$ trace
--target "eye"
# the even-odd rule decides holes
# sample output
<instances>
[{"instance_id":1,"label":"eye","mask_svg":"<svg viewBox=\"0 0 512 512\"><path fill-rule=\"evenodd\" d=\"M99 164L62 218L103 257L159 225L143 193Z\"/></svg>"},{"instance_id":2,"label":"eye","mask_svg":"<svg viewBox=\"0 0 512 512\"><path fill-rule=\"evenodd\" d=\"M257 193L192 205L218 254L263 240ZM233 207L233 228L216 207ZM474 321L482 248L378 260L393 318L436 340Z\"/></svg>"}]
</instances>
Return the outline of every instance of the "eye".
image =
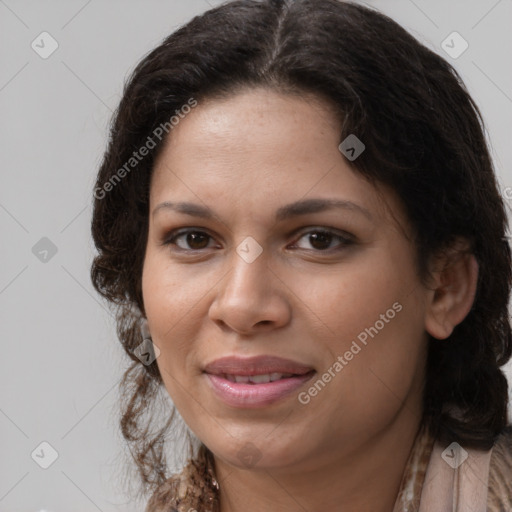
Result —
<instances>
[{"instance_id":1,"label":"eye","mask_svg":"<svg viewBox=\"0 0 512 512\"><path fill-rule=\"evenodd\" d=\"M331 244L335 239L339 241L338 247L334 247L334 250L340 250L344 247L354 243L353 237L347 234L340 234L339 232L327 229L316 228L303 233L299 240L303 238L307 237L308 243L313 247L316 252L327 251L332 249ZM300 247L302 248L309 249L306 247Z\"/></svg>"},{"instance_id":2,"label":"eye","mask_svg":"<svg viewBox=\"0 0 512 512\"><path fill-rule=\"evenodd\" d=\"M340 232L329 229L321 228L316 228L302 233L298 241L302 239L306 239L315 252L327 252L331 250L341 250L345 247L354 243L353 236L348 234L341 234ZM198 229L189 228L180 230L172 234L162 242L162 245L171 245L176 246L177 250L187 252L198 251L209 248L209 242L214 238L206 232ZM296 241L293 247L298 247L301 249L312 250L307 247L299 247ZM338 245L333 248L332 241L339 241Z\"/></svg>"},{"instance_id":3,"label":"eye","mask_svg":"<svg viewBox=\"0 0 512 512\"><path fill-rule=\"evenodd\" d=\"M181 250L187 251L204 249L208 247L208 243L212 238L207 232L194 229L185 229L177 232L163 242L163 245L175 245ZM183 238L181 244L176 242Z\"/></svg>"}]
</instances>

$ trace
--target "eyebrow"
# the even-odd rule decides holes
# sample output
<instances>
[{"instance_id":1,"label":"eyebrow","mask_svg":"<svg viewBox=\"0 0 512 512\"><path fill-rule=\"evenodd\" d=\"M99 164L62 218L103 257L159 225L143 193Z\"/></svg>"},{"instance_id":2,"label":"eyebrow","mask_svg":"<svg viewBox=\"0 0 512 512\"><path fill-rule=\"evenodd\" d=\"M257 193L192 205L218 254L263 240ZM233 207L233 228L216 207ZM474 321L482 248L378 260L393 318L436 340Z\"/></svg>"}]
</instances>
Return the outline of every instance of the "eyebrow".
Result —
<instances>
[{"instance_id":1,"label":"eyebrow","mask_svg":"<svg viewBox=\"0 0 512 512\"><path fill-rule=\"evenodd\" d=\"M347 200L315 198L310 199L300 200L281 207L276 211L275 220L282 221L294 217L302 215L321 212L334 209L344 209L361 213L372 222L373 217L369 210L353 202ZM201 205L188 202L172 202L166 201L156 206L152 213L153 217L159 210L168 209L184 214L200 218L211 219L215 216L212 210L207 207Z\"/></svg>"}]
</instances>

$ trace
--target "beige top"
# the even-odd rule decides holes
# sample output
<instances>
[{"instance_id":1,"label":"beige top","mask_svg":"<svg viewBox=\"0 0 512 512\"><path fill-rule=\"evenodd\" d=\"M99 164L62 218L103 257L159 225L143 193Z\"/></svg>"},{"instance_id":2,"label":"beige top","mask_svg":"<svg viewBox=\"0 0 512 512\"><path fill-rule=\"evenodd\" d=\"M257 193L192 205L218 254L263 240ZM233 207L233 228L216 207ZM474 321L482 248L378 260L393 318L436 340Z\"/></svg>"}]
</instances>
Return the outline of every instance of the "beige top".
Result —
<instances>
[{"instance_id":1,"label":"beige top","mask_svg":"<svg viewBox=\"0 0 512 512\"><path fill-rule=\"evenodd\" d=\"M402 483L393 512L512 512L512 427L508 427L500 436L490 451L465 449L456 443L445 446L436 441L423 429L419 432L409 458L403 478Z\"/></svg>"},{"instance_id":2,"label":"beige top","mask_svg":"<svg viewBox=\"0 0 512 512\"><path fill-rule=\"evenodd\" d=\"M499 437L491 450L485 451L470 449L466 450L454 443L448 446L443 446L432 438L426 429L420 429L408 459L393 512L512 512L512 426L509 426ZM211 469L191 460L181 473L170 478L157 489L149 501L145 512L188 512L192 509L198 512L219 512L218 487Z\"/></svg>"}]
</instances>

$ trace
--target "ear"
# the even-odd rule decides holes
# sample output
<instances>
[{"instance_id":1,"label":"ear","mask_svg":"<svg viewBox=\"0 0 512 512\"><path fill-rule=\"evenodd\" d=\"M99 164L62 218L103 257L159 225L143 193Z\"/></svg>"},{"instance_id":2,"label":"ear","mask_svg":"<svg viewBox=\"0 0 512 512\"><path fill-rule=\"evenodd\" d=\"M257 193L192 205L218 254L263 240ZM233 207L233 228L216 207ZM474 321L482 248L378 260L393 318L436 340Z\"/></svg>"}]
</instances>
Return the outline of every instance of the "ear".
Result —
<instances>
[{"instance_id":1,"label":"ear","mask_svg":"<svg viewBox=\"0 0 512 512\"><path fill-rule=\"evenodd\" d=\"M433 286L426 305L425 328L430 335L437 339L445 339L449 337L456 325L462 322L472 308L476 292L478 277L478 264L474 255L469 252L469 243L464 239L459 239L452 247L435 258L431 272Z\"/></svg>"}]
</instances>

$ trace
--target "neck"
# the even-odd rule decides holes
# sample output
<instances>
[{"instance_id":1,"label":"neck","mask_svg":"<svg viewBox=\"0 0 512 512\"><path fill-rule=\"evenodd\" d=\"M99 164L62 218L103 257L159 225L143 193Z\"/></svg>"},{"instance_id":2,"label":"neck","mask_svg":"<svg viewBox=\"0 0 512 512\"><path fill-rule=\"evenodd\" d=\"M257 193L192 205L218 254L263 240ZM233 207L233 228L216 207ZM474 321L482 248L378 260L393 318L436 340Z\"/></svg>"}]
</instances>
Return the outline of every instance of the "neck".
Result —
<instances>
[{"instance_id":1,"label":"neck","mask_svg":"<svg viewBox=\"0 0 512 512\"><path fill-rule=\"evenodd\" d=\"M392 512L398 495L404 471L420 425L420 413L404 407L389 426L349 453L336 453L332 446L329 454L322 454L313 465L310 460L307 467L300 463L284 468L241 469L216 458L215 464L217 479L220 485L220 512L244 512L248 510L264 510L270 512L290 512L320 510L324 512L367 512Z\"/></svg>"}]
</instances>

